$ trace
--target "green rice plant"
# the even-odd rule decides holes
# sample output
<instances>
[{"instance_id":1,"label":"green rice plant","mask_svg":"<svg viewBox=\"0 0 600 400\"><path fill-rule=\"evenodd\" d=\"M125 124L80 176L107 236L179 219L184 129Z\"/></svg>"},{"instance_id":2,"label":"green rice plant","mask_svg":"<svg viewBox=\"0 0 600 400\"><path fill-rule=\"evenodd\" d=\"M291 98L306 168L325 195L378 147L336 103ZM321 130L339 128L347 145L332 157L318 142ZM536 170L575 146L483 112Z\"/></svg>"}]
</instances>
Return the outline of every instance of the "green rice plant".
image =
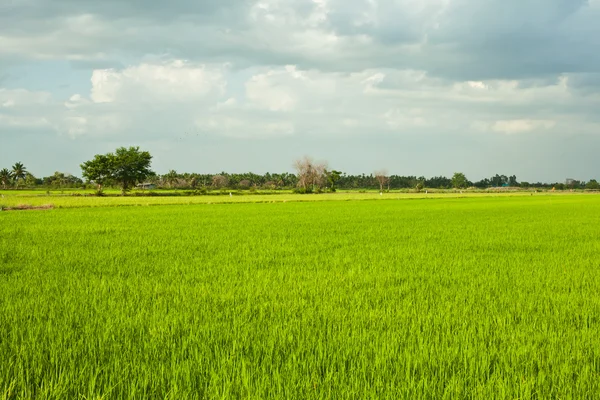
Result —
<instances>
[{"instance_id":1,"label":"green rice plant","mask_svg":"<svg viewBox=\"0 0 600 400\"><path fill-rule=\"evenodd\" d=\"M384 399L495 399L595 398L600 391L600 240L600 198L590 195L558 196L438 198L407 201L339 201L137 207L104 207L2 212L0 219L0 398L121 398Z\"/></svg>"},{"instance_id":2,"label":"green rice plant","mask_svg":"<svg viewBox=\"0 0 600 400\"><path fill-rule=\"evenodd\" d=\"M35 206L51 203L57 208L111 207L128 206L175 205L205 204L248 203L298 202L368 200L394 200L417 199L451 198L510 197L519 197L532 196L534 192L498 193L443 192L429 193L401 193L397 192L380 194L374 191L365 191L358 193L344 192L316 194L295 194L291 193L275 194L247 194L239 195L234 191L230 197L228 192L224 195L220 195L219 192L209 193L198 192L191 195L186 195L182 192L172 193L165 191L149 192L140 197L134 194L127 196L115 195L99 197L88 194L78 195L69 194L65 195L55 194L46 195L33 191L13 192L5 194L2 202L8 206L14 206L25 203ZM564 196L569 194L548 192L535 195L537 196ZM596 194L582 194L578 196L595 196Z\"/></svg>"}]
</instances>

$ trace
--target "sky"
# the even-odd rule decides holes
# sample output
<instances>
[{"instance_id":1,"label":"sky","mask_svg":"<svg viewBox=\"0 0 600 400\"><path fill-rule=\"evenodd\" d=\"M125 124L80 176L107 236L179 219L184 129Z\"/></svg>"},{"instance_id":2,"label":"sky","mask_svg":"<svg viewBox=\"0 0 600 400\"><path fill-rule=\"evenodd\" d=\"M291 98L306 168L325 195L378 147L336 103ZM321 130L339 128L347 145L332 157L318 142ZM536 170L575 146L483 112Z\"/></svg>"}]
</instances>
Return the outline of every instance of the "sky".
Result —
<instances>
[{"instance_id":1,"label":"sky","mask_svg":"<svg viewBox=\"0 0 600 400\"><path fill-rule=\"evenodd\" d=\"M330 167L349 173L370 173L381 168L398 175L449 176L460 170L472 181L498 174L517 175L518 180L556 182L571 178L583 180L600 179L600 0L169 0L0 0L0 169L21 160L35 176L46 176L58 171L81 175L80 164L97 154L110 152L121 146L137 146L152 153L155 172L274 172L293 171L293 161L305 155L328 162Z\"/></svg>"}]
</instances>

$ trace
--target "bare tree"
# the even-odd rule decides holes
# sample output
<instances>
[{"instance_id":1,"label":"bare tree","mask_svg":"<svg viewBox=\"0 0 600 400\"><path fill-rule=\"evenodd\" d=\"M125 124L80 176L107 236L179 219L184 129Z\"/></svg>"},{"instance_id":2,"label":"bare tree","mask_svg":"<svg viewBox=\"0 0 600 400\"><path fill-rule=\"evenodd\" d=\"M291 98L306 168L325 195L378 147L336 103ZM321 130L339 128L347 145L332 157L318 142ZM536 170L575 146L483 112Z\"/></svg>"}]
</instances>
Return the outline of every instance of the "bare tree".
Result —
<instances>
[{"instance_id":1,"label":"bare tree","mask_svg":"<svg viewBox=\"0 0 600 400\"><path fill-rule=\"evenodd\" d=\"M301 159L294 160L294 168L296 172L298 179L298 187L305 188L303 189L308 189L310 182L310 172L311 174L313 160L307 156L306 156Z\"/></svg>"},{"instance_id":2,"label":"bare tree","mask_svg":"<svg viewBox=\"0 0 600 400\"><path fill-rule=\"evenodd\" d=\"M328 164L323 161L316 162L311 158L307 156L299 159L294 162L294 167L296 171L298 179L298 186L308 191L321 188L326 182Z\"/></svg>"},{"instance_id":3,"label":"bare tree","mask_svg":"<svg viewBox=\"0 0 600 400\"><path fill-rule=\"evenodd\" d=\"M238 186L244 189L248 189L251 185L251 182L249 180L245 179L243 180L241 180L238 184Z\"/></svg>"},{"instance_id":4,"label":"bare tree","mask_svg":"<svg viewBox=\"0 0 600 400\"><path fill-rule=\"evenodd\" d=\"M388 176L388 172L385 170L379 170L374 173L376 179L380 186L380 192L383 192L383 188L386 183L387 183L389 179Z\"/></svg>"},{"instance_id":5,"label":"bare tree","mask_svg":"<svg viewBox=\"0 0 600 400\"><path fill-rule=\"evenodd\" d=\"M320 161L313 164L312 179L313 190L316 188L320 189L327 184L327 171L328 165L326 161Z\"/></svg>"},{"instance_id":6,"label":"bare tree","mask_svg":"<svg viewBox=\"0 0 600 400\"><path fill-rule=\"evenodd\" d=\"M226 176L222 175L214 175L212 179L212 185L217 188L223 188L227 186L229 182L228 178Z\"/></svg>"},{"instance_id":7,"label":"bare tree","mask_svg":"<svg viewBox=\"0 0 600 400\"><path fill-rule=\"evenodd\" d=\"M266 181L262 186L267 189L272 190L276 189L277 188L277 184L276 181Z\"/></svg>"}]
</instances>

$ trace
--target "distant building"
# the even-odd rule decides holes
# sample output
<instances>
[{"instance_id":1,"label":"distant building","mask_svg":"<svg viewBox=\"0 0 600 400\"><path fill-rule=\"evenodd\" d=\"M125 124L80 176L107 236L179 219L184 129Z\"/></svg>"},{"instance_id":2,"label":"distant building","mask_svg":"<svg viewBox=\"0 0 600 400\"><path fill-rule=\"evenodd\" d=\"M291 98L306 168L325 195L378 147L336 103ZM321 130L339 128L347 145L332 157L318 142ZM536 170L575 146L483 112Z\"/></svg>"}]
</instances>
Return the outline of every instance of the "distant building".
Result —
<instances>
[{"instance_id":1,"label":"distant building","mask_svg":"<svg viewBox=\"0 0 600 400\"><path fill-rule=\"evenodd\" d=\"M565 182L565 183L567 186L571 186L575 184L576 182L576 180L571 178L567 178Z\"/></svg>"},{"instance_id":2,"label":"distant building","mask_svg":"<svg viewBox=\"0 0 600 400\"><path fill-rule=\"evenodd\" d=\"M145 190L151 190L156 188L156 185L152 183L143 183L141 184L136 185L137 190L138 189Z\"/></svg>"}]
</instances>

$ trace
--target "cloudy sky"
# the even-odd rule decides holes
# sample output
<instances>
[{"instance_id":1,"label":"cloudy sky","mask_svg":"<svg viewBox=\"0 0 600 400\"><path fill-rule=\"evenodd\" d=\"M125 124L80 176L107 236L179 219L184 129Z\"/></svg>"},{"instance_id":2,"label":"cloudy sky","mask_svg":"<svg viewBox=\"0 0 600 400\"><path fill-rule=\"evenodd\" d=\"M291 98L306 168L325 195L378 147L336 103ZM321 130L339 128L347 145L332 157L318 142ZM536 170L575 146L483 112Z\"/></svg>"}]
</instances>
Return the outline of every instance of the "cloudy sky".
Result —
<instances>
[{"instance_id":1,"label":"cloudy sky","mask_svg":"<svg viewBox=\"0 0 600 400\"><path fill-rule=\"evenodd\" d=\"M600 177L600 0L169 0L0 0L0 168L22 160L36 176L48 175L57 170L80 175L79 164L96 154L112 151L119 146L138 145L154 154L154 169L161 174L170 169L192 172L291 171L293 159L306 155L329 161L329 165L352 174L384 168L395 174L436 175L464 171L473 181L496 173L515 174L522 180L561 181L568 177L586 180Z\"/></svg>"}]
</instances>

